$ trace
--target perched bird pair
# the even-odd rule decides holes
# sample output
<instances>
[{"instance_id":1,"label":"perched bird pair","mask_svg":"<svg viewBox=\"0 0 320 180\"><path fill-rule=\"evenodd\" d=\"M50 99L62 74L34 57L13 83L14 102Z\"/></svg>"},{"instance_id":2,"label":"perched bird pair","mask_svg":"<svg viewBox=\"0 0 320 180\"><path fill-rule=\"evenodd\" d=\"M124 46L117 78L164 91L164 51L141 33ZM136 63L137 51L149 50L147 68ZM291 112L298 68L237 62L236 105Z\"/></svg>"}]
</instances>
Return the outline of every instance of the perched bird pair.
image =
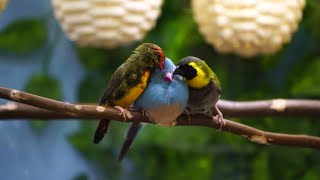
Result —
<instances>
[{"instance_id":1,"label":"perched bird pair","mask_svg":"<svg viewBox=\"0 0 320 180\"><path fill-rule=\"evenodd\" d=\"M186 110L190 114L202 114L212 116L212 106L218 111L218 118L221 125L225 124L222 114L219 110L216 105L221 93L221 88L219 80L215 74L205 62L195 57L190 56L182 59L176 67L170 59L166 58L161 48L154 44L148 43L144 43L138 47L128 59L116 71L112 76L106 91L99 104L105 107L114 107L120 110L125 119L128 114L124 108L128 108L132 104L133 108L144 110L147 114L150 120L156 124L164 126L169 126L174 125L176 118ZM130 147L142 124L138 122L134 122L128 129L118 160L122 159ZM94 143L99 143L107 131L111 120L101 119L95 134Z\"/></svg>"}]
</instances>

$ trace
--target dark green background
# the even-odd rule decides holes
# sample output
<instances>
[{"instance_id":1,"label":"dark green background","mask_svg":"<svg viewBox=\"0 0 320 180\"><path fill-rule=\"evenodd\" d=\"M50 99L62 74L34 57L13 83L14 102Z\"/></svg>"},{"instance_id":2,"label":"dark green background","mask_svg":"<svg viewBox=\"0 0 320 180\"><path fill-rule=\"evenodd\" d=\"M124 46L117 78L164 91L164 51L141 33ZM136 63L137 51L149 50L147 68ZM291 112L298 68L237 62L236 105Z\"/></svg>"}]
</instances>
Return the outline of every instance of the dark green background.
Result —
<instances>
[{"instance_id":1,"label":"dark green background","mask_svg":"<svg viewBox=\"0 0 320 180\"><path fill-rule=\"evenodd\" d=\"M308 0L297 32L293 34L291 42L287 44L276 54L245 59L233 54L218 54L204 39L199 33L197 25L193 20L189 1L178 0L170 1L166 0L162 8L162 15L158 20L156 27L150 32L144 40L127 46L108 50L94 48L74 46L80 62L85 68L85 73L76 93L80 103L98 103L108 80L117 67L129 56L132 50L142 42L153 42L162 47L168 57L176 62L183 57L190 55L196 56L206 60L219 77L222 84L222 98L235 101L269 99L275 98L306 99L320 99L320 2L316 0ZM109 134L101 144L93 145L92 140L97 121L81 121L81 130L74 134L68 136L68 140L96 170L102 180L106 177L117 179L253 179L320 179L320 154L318 150L255 144L239 136L206 128L196 127L176 127L166 128L150 125L144 127L123 163L118 163L116 159L127 124L113 122ZM26 83L24 90L36 94L60 100L64 97L61 90L61 82L50 74L47 69L51 61L52 52L61 36L61 28L48 28L47 16L52 17L51 13L39 18L27 18L15 21L0 31L0 51L11 56L19 56L36 51L45 44L47 45L41 69ZM296 118L271 118L267 117L251 119L242 118L233 120L264 130L277 132L301 134L320 135L320 119ZM33 131L40 131L46 124L42 121L32 121ZM87 179L86 174L80 174L76 179ZM52 39L47 38L49 33L54 34Z\"/></svg>"}]
</instances>

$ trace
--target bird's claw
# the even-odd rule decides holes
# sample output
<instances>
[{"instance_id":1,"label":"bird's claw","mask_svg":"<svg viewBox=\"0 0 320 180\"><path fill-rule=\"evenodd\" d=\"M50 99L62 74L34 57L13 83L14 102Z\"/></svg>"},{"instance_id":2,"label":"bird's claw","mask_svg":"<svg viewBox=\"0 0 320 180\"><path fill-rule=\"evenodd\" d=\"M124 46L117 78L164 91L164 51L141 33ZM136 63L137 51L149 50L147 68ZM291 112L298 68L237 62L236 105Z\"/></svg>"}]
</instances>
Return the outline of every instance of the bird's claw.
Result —
<instances>
[{"instance_id":1,"label":"bird's claw","mask_svg":"<svg viewBox=\"0 0 320 180\"><path fill-rule=\"evenodd\" d=\"M220 126L219 130L221 130L223 126L227 125L226 124L226 122L223 117L224 116L218 115L214 116L213 117L213 118L217 118L218 119L217 123L221 125Z\"/></svg>"},{"instance_id":2,"label":"bird's claw","mask_svg":"<svg viewBox=\"0 0 320 180\"><path fill-rule=\"evenodd\" d=\"M145 110L132 107L128 108L129 111L135 111L133 112L141 111L141 112L143 116L147 116L148 118L148 115L146 111Z\"/></svg>"},{"instance_id":3,"label":"bird's claw","mask_svg":"<svg viewBox=\"0 0 320 180\"><path fill-rule=\"evenodd\" d=\"M219 110L217 106L215 106L215 108L218 114L215 116L213 116L213 119L217 118L218 119L217 123L220 124L219 132L222 128L222 127L226 125L226 121L224 120L223 115L220 110Z\"/></svg>"},{"instance_id":4,"label":"bird's claw","mask_svg":"<svg viewBox=\"0 0 320 180\"><path fill-rule=\"evenodd\" d=\"M125 109L120 106L115 106L113 107L120 110L120 114L119 112L118 114L123 116L124 120L125 122L127 118L131 119L133 116L130 111L129 111Z\"/></svg>"},{"instance_id":5,"label":"bird's claw","mask_svg":"<svg viewBox=\"0 0 320 180\"><path fill-rule=\"evenodd\" d=\"M177 120L175 118L174 122L173 120L169 127L177 125Z\"/></svg>"},{"instance_id":6,"label":"bird's claw","mask_svg":"<svg viewBox=\"0 0 320 180\"><path fill-rule=\"evenodd\" d=\"M141 110L143 116L149 117L147 112L145 110Z\"/></svg>"}]
</instances>

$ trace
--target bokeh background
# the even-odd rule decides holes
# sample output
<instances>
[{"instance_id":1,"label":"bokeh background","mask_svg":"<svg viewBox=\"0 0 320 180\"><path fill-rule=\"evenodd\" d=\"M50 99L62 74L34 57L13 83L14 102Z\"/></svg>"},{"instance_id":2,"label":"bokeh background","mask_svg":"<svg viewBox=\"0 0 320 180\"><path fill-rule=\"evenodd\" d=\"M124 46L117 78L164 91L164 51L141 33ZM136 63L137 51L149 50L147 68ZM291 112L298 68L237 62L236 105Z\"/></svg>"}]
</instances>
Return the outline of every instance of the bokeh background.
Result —
<instances>
[{"instance_id":1,"label":"bokeh background","mask_svg":"<svg viewBox=\"0 0 320 180\"><path fill-rule=\"evenodd\" d=\"M198 25L195 21L189 0L165 0L161 7L161 14L150 31L146 33L142 40L107 49L93 47L81 46L68 39L54 15L51 1L47 0L38 1L34 0L23 1L19 0L9 0L0 17L0 86L22 90L43 96L68 102L97 103L110 77L115 70L130 54L132 50L142 42L153 42L162 47L168 57L176 62L185 56L192 55L204 59L214 70L222 83L222 98L235 101L280 98L299 99L320 99L320 2L316 0L306 0L303 16L296 31L288 43L275 53L247 58L231 53L222 54L215 50L200 33ZM259 145L238 136L202 127L176 127L166 128L150 125L145 126L128 154L121 164L116 159L128 123L113 122L109 134L100 145L93 145L92 140L97 120L57 120L51 121L31 120L11 120L9 121L0 121L0 179L12 180L21 179L39 180L44 179L71 179L75 180L96 179L302 179L320 179L320 150ZM320 135L320 119L298 118L267 118L244 119L232 119L264 130L286 133ZM0 104L5 104L6 100L0 100Z\"/></svg>"}]
</instances>

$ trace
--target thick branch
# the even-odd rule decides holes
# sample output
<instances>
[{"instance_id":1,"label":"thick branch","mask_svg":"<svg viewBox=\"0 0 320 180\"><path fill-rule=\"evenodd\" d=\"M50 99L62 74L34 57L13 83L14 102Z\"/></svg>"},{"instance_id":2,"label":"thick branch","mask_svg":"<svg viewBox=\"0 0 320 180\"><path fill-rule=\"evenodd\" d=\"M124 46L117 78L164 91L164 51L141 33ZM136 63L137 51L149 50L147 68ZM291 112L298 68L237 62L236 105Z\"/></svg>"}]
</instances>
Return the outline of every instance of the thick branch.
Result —
<instances>
[{"instance_id":1,"label":"thick branch","mask_svg":"<svg viewBox=\"0 0 320 180\"><path fill-rule=\"evenodd\" d=\"M265 100L246 102L238 102L223 100L219 100L217 104L219 108L223 113L225 117L257 117L276 116L280 116L303 117L320 117L320 100L299 100L277 99L271 100Z\"/></svg>"},{"instance_id":2,"label":"thick branch","mask_svg":"<svg viewBox=\"0 0 320 180\"><path fill-rule=\"evenodd\" d=\"M289 100L275 99L273 100L265 100L249 102L238 102L223 100L218 100L218 106L222 113L223 112L224 117L231 118L236 118L247 117L251 118L266 117L280 117L320 117L320 100ZM0 119L34 118L49 119L53 119L68 118L72 117L70 114L66 114L54 112L32 106L22 104L18 103L9 103L4 105L0 105ZM75 118L83 118L83 116L73 117ZM1 94L1 88L0 91Z\"/></svg>"},{"instance_id":3,"label":"thick branch","mask_svg":"<svg viewBox=\"0 0 320 180\"><path fill-rule=\"evenodd\" d=\"M33 111L45 114L51 114L52 118L54 114L59 113L54 117L75 118L104 118L113 119L117 121L123 121L123 116L118 115L119 111L113 108L105 108L100 106L88 105L80 105L62 102L45 98L27 93L15 90L4 88L0 88L0 98L6 99L31 105L37 107L47 109L47 110L32 108ZM304 135L294 135L270 132L259 130L252 127L228 120L226 120L227 124L222 127L222 131L225 131L242 136L254 142L262 144L271 144L291 146L315 148L320 149L320 139L319 137ZM219 129L220 127L215 117L213 122L211 118L204 116L192 116L191 122L184 114L177 119L177 126L201 126ZM148 119L139 112L132 112L133 118L126 121L127 122L133 121L151 123ZM19 105L15 107L9 104L0 107L0 117L5 108L13 110L18 107L30 108L31 107Z\"/></svg>"},{"instance_id":4,"label":"thick branch","mask_svg":"<svg viewBox=\"0 0 320 180\"><path fill-rule=\"evenodd\" d=\"M0 120L19 119L23 118L26 119L41 119L45 120L56 119L70 118L73 116L66 114L49 110L36 107L25 104L12 102L7 102L6 104L0 105Z\"/></svg>"}]
</instances>

